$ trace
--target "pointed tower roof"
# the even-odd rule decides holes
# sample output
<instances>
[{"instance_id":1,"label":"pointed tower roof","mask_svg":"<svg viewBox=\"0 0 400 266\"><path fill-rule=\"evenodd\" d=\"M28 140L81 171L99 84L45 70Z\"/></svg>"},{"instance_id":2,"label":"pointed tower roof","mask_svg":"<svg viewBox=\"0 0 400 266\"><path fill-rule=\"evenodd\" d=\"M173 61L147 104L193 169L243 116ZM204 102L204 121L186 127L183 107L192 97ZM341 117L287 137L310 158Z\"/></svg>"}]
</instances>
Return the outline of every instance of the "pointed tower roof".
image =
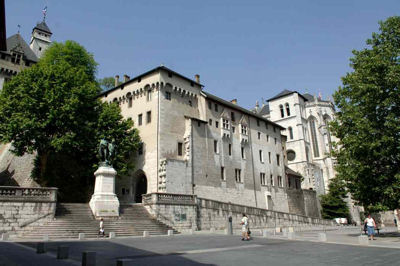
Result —
<instances>
[{"instance_id":1,"label":"pointed tower roof","mask_svg":"<svg viewBox=\"0 0 400 266\"><path fill-rule=\"evenodd\" d=\"M51 30L49 28L44 20L42 22L38 23L37 23L36 27L33 28L33 32L36 29L42 31L43 31L47 33L52 34Z\"/></svg>"}]
</instances>

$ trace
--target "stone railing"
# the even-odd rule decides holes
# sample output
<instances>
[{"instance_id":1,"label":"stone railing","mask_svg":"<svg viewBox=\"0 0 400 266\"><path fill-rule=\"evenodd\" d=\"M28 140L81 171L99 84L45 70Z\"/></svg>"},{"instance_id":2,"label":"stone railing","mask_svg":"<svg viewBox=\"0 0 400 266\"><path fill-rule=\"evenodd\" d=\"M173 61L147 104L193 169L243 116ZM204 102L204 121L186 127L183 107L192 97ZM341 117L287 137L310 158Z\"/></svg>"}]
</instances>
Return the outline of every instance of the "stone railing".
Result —
<instances>
[{"instance_id":1,"label":"stone railing","mask_svg":"<svg viewBox=\"0 0 400 266\"><path fill-rule=\"evenodd\" d=\"M57 188L40 188L24 187L4 186L0 186L0 202L57 202Z\"/></svg>"},{"instance_id":2,"label":"stone railing","mask_svg":"<svg viewBox=\"0 0 400 266\"><path fill-rule=\"evenodd\" d=\"M142 196L143 202L145 205L158 204L166 204L187 205L196 205L196 195L175 194L163 193L153 193L149 194L146 194Z\"/></svg>"}]
</instances>

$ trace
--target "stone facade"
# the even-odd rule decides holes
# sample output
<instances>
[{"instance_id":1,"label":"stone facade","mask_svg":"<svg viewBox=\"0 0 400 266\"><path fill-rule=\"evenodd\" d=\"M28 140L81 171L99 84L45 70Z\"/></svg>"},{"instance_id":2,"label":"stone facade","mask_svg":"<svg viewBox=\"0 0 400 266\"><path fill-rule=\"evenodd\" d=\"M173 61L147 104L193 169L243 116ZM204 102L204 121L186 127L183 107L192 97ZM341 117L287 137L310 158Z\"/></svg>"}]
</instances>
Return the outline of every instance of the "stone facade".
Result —
<instances>
[{"instance_id":1,"label":"stone facade","mask_svg":"<svg viewBox=\"0 0 400 266\"><path fill-rule=\"evenodd\" d=\"M53 219L55 214L57 198L57 188L33 188L7 187L0 187L0 232L18 231L29 225L34 223L38 224Z\"/></svg>"},{"instance_id":2,"label":"stone facade","mask_svg":"<svg viewBox=\"0 0 400 266\"><path fill-rule=\"evenodd\" d=\"M158 67L134 78L125 80L114 88L101 94L101 100L108 102L116 102L120 105L123 116L132 119L139 131L143 143L136 159L137 171L117 181L116 192L121 202L141 202L141 194L158 192L197 195L199 197L235 204L241 204L275 211L290 212L288 201L289 176L285 164L286 137L281 134L283 127L234 103L219 98L205 91L199 82L185 77L165 67ZM291 175L292 184L300 184L300 174ZM305 209L292 208L297 212L306 213ZM293 185L291 189L301 190L300 185Z\"/></svg>"}]
</instances>

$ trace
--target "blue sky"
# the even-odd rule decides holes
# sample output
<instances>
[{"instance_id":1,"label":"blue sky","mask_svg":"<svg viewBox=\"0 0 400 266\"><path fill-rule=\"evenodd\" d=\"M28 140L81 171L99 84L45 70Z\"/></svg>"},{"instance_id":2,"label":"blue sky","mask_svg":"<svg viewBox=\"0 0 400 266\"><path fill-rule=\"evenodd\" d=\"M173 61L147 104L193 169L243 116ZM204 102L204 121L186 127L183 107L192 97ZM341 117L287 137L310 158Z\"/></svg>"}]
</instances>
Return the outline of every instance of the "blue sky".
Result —
<instances>
[{"instance_id":1,"label":"blue sky","mask_svg":"<svg viewBox=\"0 0 400 266\"><path fill-rule=\"evenodd\" d=\"M143 0L106 0L65 1L55 0L6 0L7 37L17 32L17 25L21 24L21 35L28 41L34 24L42 19L42 8L47 5L47 23L53 33L53 40L61 42L69 39L77 41L93 54L99 64L98 77L128 74L132 77L147 71L162 64L190 78L197 74L201 75L201 83L205 85L205 90L227 100L237 98L239 105L248 108L254 107L256 100L267 99L286 89L296 90L303 93L317 94L321 92L324 98L329 96L341 85L341 77L350 71L349 62L352 49L361 49L365 47L365 40L378 30L378 21L383 20L390 16L399 15L400 4L398 0L383 0L379 1L363 0L358 1L346 0L325 1L321 0L286 1L282 0L268 1L178 0L161 1Z\"/></svg>"}]
</instances>

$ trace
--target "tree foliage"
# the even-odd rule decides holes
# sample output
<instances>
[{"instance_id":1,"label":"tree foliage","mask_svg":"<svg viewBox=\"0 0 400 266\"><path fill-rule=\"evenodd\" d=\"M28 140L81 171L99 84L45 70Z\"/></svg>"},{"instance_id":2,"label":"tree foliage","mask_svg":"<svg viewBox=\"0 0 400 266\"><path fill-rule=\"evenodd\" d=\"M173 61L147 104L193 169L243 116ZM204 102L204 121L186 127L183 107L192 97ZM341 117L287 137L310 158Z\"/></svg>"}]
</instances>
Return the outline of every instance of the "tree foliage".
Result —
<instances>
[{"instance_id":1,"label":"tree foliage","mask_svg":"<svg viewBox=\"0 0 400 266\"><path fill-rule=\"evenodd\" d=\"M100 86L102 89L103 90L108 90L114 88L115 84L115 78L111 77L105 77L103 78L98 80L98 82Z\"/></svg>"},{"instance_id":2,"label":"tree foliage","mask_svg":"<svg viewBox=\"0 0 400 266\"><path fill-rule=\"evenodd\" d=\"M55 43L47 49L42 58L37 64L23 71L6 83L0 94L0 142L12 142L14 148L13 152L20 156L26 153L37 153L36 165L33 175L42 186L57 186L65 197L72 197L73 193L82 200L86 198L88 190L93 183L93 175L97 162L97 147L101 138L106 137L115 139L118 146L118 155L113 163L119 175L126 174L133 166L129 156L136 149L139 138L131 120L124 120L121 115L119 106L103 103L97 98L101 90L95 78L96 66L93 56L77 43L71 40L64 43Z\"/></svg>"},{"instance_id":3,"label":"tree foliage","mask_svg":"<svg viewBox=\"0 0 400 266\"><path fill-rule=\"evenodd\" d=\"M332 123L332 131L340 140L338 144L339 150L336 155L337 159L337 171L339 178L343 179L353 198L365 207L371 210L382 210L399 208L400 204L400 87L400 17L391 17L380 23L380 33L372 33L372 38L367 40L368 47L360 51L353 51L354 56L350 60L353 71L342 78L343 84L334 95L335 102L339 109L337 120Z\"/></svg>"},{"instance_id":4,"label":"tree foliage","mask_svg":"<svg viewBox=\"0 0 400 266\"><path fill-rule=\"evenodd\" d=\"M326 219L341 218L350 218L349 211L348 207L345 201L347 193L345 187L344 181L337 178L335 178L330 181L329 186L329 192L325 195L320 195L322 210L321 209L322 217Z\"/></svg>"}]
</instances>

